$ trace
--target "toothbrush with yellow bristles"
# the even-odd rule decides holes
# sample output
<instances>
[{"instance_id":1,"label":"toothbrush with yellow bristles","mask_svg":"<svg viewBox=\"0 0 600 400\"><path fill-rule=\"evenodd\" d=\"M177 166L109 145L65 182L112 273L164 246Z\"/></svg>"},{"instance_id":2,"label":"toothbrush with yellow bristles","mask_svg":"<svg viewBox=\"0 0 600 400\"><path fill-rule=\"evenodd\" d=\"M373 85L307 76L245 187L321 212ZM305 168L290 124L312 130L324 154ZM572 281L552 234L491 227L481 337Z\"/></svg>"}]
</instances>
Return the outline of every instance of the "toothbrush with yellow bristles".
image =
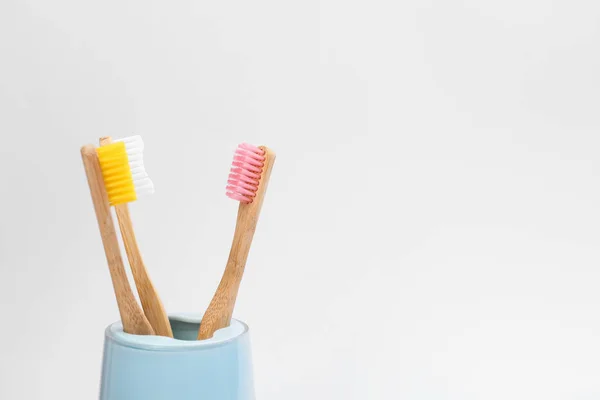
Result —
<instances>
[{"instance_id":1,"label":"toothbrush with yellow bristles","mask_svg":"<svg viewBox=\"0 0 600 400\"><path fill-rule=\"evenodd\" d=\"M131 334L148 335L155 334L153 329L137 302L129 284L123 263L110 209L109 198L106 190L97 152L95 146L91 145L81 147L81 153L100 232L118 306L124 331Z\"/></svg>"},{"instance_id":2,"label":"toothbrush with yellow bristles","mask_svg":"<svg viewBox=\"0 0 600 400\"><path fill-rule=\"evenodd\" d=\"M136 239L129 210L127 203L134 201L140 196L152 194L154 190L153 185L145 170L143 160L143 141L139 135L113 141L110 137L100 138L100 146L97 152L110 204L114 207L127 256L143 310L156 335L173 337L172 329L167 314L147 271Z\"/></svg>"}]
</instances>

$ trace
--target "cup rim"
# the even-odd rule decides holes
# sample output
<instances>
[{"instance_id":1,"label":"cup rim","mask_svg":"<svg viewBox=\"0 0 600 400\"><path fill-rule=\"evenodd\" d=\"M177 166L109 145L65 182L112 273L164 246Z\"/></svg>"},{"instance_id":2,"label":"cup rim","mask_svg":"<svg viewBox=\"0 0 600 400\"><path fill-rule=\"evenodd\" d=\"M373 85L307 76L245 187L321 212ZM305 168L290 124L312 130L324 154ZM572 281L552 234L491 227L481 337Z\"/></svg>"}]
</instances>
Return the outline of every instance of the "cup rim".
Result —
<instances>
[{"instance_id":1,"label":"cup rim","mask_svg":"<svg viewBox=\"0 0 600 400\"><path fill-rule=\"evenodd\" d=\"M121 321L114 322L105 329L105 338L126 347L144 350L173 352L180 351L197 351L206 350L227 345L238 340L242 337L248 334L249 328L247 324L242 321L232 318L230 326L217 330L212 338L204 340L185 340L152 335L137 335L124 332ZM201 320L201 315L186 313L176 313L174 314L169 314L169 320L199 324Z\"/></svg>"}]
</instances>

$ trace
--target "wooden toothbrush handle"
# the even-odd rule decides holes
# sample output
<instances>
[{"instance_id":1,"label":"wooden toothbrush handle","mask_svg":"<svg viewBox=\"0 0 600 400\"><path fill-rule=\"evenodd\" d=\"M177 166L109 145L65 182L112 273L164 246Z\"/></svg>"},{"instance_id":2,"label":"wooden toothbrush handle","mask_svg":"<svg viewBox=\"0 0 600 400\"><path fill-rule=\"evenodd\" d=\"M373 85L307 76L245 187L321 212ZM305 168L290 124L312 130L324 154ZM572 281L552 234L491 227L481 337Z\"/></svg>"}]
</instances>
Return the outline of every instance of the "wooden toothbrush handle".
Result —
<instances>
[{"instance_id":1,"label":"wooden toothbrush handle","mask_svg":"<svg viewBox=\"0 0 600 400\"><path fill-rule=\"evenodd\" d=\"M232 316L240 284L264 199L276 154L266 147L261 147L265 153L264 165L256 195L251 203L247 204L241 203L239 207L235 231L233 240L227 264L219 285L202 319L198 336L199 340L211 338L216 330L229 326Z\"/></svg>"},{"instance_id":2,"label":"wooden toothbrush handle","mask_svg":"<svg viewBox=\"0 0 600 400\"><path fill-rule=\"evenodd\" d=\"M137 242L129 209L128 204L119 204L114 206L127 257L130 265L139 297L144 313L152 327L156 335L169 337L173 337L172 329L166 312L163 304L150 278L145 265ZM100 140L100 146L106 145L112 143L112 137L102 137Z\"/></svg>"},{"instance_id":3,"label":"wooden toothbrush handle","mask_svg":"<svg viewBox=\"0 0 600 400\"><path fill-rule=\"evenodd\" d=\"M131 334L148 335L154 334L153 329L138 304L129 285L122 260L108 200L95 147L91 145L87 145L81 148L81 153L100 232L118 306L124 331Z\"/></svg>"}]
</instances>

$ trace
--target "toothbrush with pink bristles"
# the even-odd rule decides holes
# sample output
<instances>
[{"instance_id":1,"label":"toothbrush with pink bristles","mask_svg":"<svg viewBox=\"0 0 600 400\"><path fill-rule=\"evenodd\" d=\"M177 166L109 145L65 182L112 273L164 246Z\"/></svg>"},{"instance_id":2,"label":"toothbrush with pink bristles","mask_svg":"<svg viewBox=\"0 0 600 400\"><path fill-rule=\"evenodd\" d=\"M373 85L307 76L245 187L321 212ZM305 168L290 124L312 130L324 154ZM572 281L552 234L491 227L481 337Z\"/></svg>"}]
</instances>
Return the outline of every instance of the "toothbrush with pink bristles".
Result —
<instances>
[{"instance_id":1,"label":"toothbrush with pink bristles","mask_svg":"<svg viewBox=\"0 0 600 400\"><path fill-rule=\"evenodd\" d=\"M264 146L256 147L245 143L239 145L235 152L226 190L226 196L240 202L233 241L225 270L219 285L202 319L198 335L199 340L211 338L216 330L229 326L236 300L239 287L243 274L270 176L275 159L275 153Z\"/></svg>"}]
</instances>

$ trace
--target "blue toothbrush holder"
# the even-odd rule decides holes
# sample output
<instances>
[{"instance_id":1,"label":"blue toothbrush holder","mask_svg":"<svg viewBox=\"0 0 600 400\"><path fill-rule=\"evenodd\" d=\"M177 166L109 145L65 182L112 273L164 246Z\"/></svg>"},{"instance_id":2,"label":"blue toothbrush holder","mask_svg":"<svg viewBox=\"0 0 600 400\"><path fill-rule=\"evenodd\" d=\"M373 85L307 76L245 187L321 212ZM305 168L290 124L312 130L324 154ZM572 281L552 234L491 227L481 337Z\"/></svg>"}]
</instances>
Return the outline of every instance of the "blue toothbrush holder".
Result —
<instances>
[{"instance_id":1,"label":"blue toothbrush holder","mask_svg":"<svg viewBox=\"0 0 600 400\"><path fill-rule=\"evenodd\" d=\"M101 400L255 400L253 374L248 326L243 322L233 319L229 327L218 330L211 339L196 341L201 318L184 314L170 316L174 338L134 335L125 333L120 322L114 323L106 329L100 395Z\"/></svg>"}]
</instances>

